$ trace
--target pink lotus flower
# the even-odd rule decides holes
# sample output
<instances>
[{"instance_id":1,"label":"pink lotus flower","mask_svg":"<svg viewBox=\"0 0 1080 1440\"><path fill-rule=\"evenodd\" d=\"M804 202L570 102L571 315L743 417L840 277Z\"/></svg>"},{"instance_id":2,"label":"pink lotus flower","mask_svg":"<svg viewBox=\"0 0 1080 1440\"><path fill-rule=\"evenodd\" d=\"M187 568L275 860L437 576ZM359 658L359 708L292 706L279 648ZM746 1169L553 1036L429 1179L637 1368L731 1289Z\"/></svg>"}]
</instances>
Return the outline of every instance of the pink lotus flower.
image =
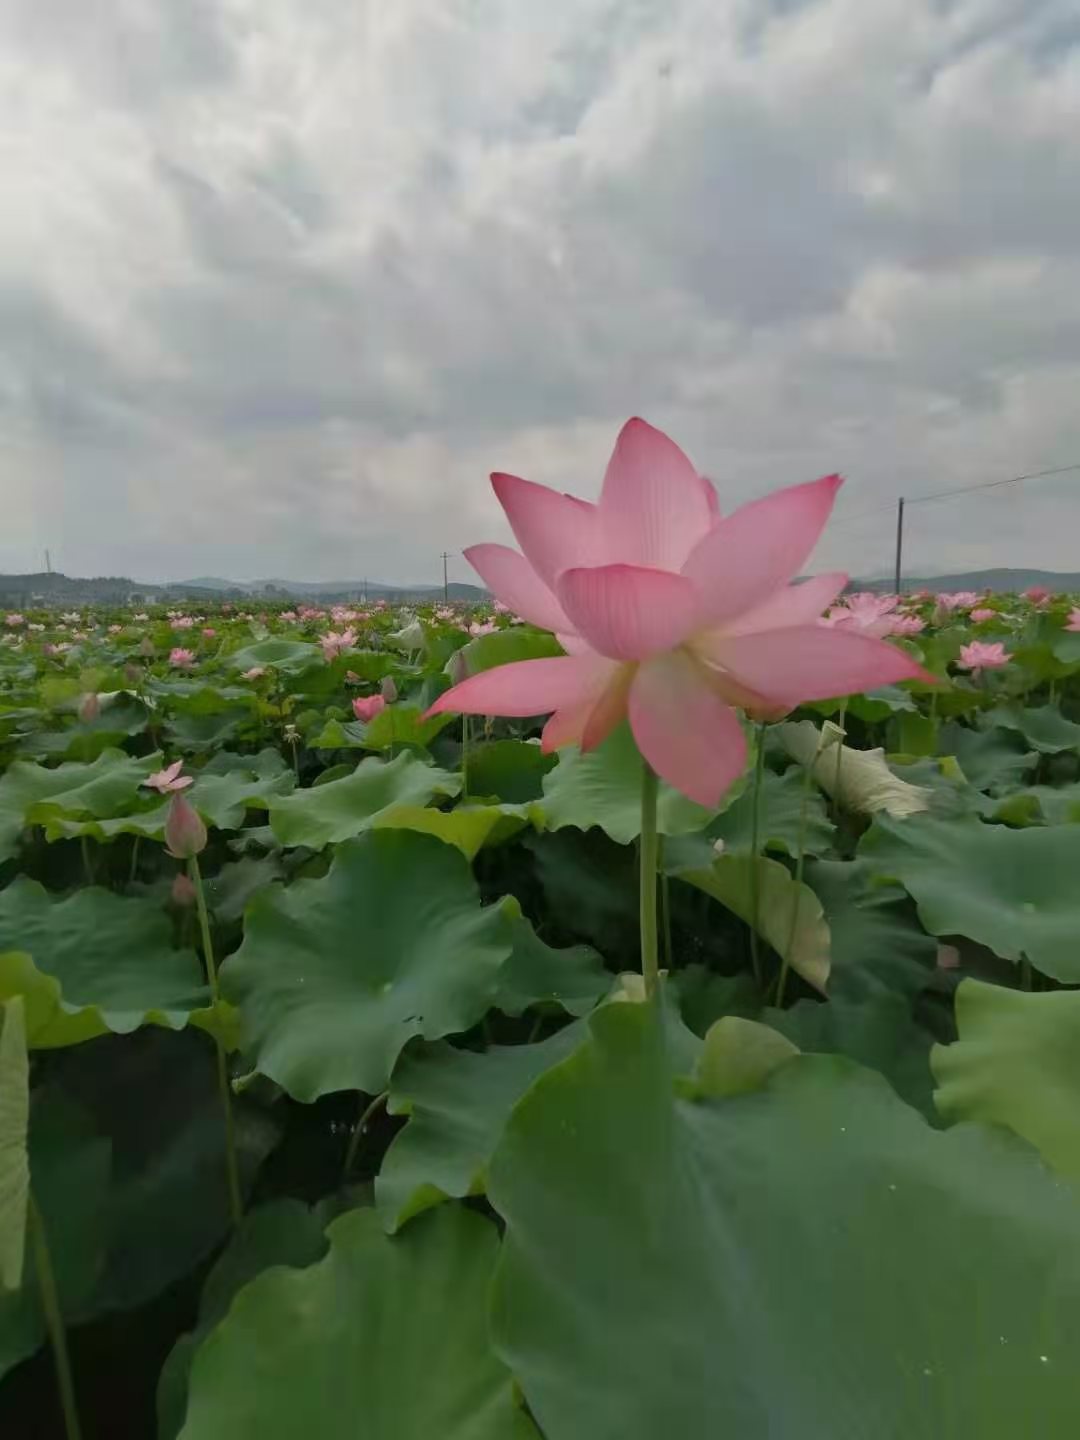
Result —
<instances>
[{"instance_id":1,"label":"pink lotus flower","mask_svg":"<svg viewBox=\"0 0 1080 1440\"><path fill-rule=\"evenodd\" d=\"M113 635L120 634L123 630L123 626L119 624L113 624L108 627L108 634Z\"/></svg>"},{"instance_id":2,"label":"pink lotus flower","mask_svg":"<svg viewBox=\"0 0 1080 1440\"><path fill-rule=\"evenodd\" d=\"M177 792L186 788L194 783L193 778L180 775L183 765L183 760L178 760L170 766L149 776L141 783L146 787L155 789L162 794Z\"/></svg>"},{"instance_id":3,"label":"pink lotus flower","mask_svg":"<svg viewBox=\"0 0 1080 1440\"><path fill-rule=\"evenodd\" d=\"M969 609L978 603L980 596L975 592L965 591L957 592L941 592L935 597L937 606L943 611L950 612L962 609Z\"/></svg>"},{"instance_id":4,"label":"pink lotus flower","mask_svg":"<svg viewBox=\"0 0 1080 1440\"><path fill-rule=\"evenodd\" d=\"M180 615L174 617L171 621L171 628L175 630L185 630L193 628L195 623L194 619L188 616Z\"/></svg>"},{"instance_id":5,"label":"pink lotus flower","mask_svg":"<svg viewBox=\"0 0 1080 1440\"><path fill-rule=\"evenodd\" d=\"M1001 668L1007 664L1010 657L1001 642L990 643L973 641L961 647L957 663L960 668L967 669L977 676L982 670Z\"/></svg>"},{"instance_id":6,"label":"pink lotus flower","mask_svg":"<svg viewBox=\"0 0 1080 1440\"><path fill-rule=\"evenodd\" d=\"M265 676L266 672L265 667L259 666L255 666L242 673L242 678L249 681L255 681Z\"/></svg>"},{"instance_id":7,"label":"pink lotus flower","mask_svg":"<svg viewBox=\"0 0 1080 1440\"><path fill-rule=\"evenodd\" d=\"M202 636L207 639L212 639L216 637L217 631L212 627L204 627L202 631Z\"/></svg>"},{"instance_id":8,"label":"pink lotus flower","mask_svg":"<svg viewBox=\"0 0 1080 1440\"><path fill-rule=\"evenodd\" d=\"M332 631L321 637L319 642L323 650L324 657L328 663L333 662L340 654L356 645L357 635L353 630L348 629L340 633Z\"/></svg>"},{"instance_id":9,"label":"pink lotus flower","mask_svg":"<svg viewBox=\"0 0 1080 1440\"><path fill-rule=\"evenodd\" d=\"M1036 605L1043 603L1051 598L1052 593L1048 588L1039 585L1035 585L1026 589L1023 593L1024 597Z\"/></svg>"},{"instance_id":10,"label":"pink lotus flower","mask_svg":"<svg viewBox=\"0 0 1080 1440\"><path fill-rule=\"evenodd\" d=\"M926 628L926 621L917 615L909 614L897 614L892 617L890 629L887 633L898 636L918 634Z\"/></svg>"},{"instance_id":11,"label":"pink lotus flower","mask_svg":"<svg viewBox=\"0 0 1080 1440\"><path fill-rule=\"evenodd\" d=\"M164 836L168 853L178 859L188 859L199 854L206 846L208 838L205 824L196 810L182 793L178 792L173 795L164 826Z\"/></svg>"},{"instance_id":12,"label":"pink lotus flower","mask_svg":"<svg viewBox=\"0 0 1080 1440\"><path fill-rule=\"evenodd\" d=\"M352 700L352 710L356 719L363 722L369 722L377 715L386 708L387 700L380 694L370 697L357 697Z\"/></svg>"},{"instance_id":13,"label":"pink lotus flower","mask_svg":"<svg viewBox=\"0 0 1080 1440\"><path fill-rule=\"evenodd\" d=\"M293 622L298 618L296 612L291 610L280 613L280 620L284 622Z\"/></svg>"},{"instance_id":14,"label":"pink lotus flower","mask_svg":"<svg viewBox=\"0 0 1080 1440\"><path fill-rule=\"evenodd\" d=\"M856 592L847 597L842 604L829 610L822 623L828 626L841 626L882 638L894 632L896 620L895 612L897 601L895 596L880 596L870 592Z\"/></svg>"},{"instance_id":15,"label":"pink lotus flower","mask_svg":"<svg viewBox=\"0 0 1080 1440\"><path fill-rule=\"evenodd\" d=\"M182 669L190 669L195 665L197 657L193 651L182 647L175 647L170 651L169 662L172 667Z\"/></svg>"},{"instance_id":16,"label":"pink lotus flower","mask_svg":"<svg viewBox=\"0 0 1080 1440\"><path fill-rule=\"evenodd\" d=\"M25 622L24 616L16 612L13 612L6 615L5 620L5 624L10 627L14 628L22 626Z\"/></svg>"},{"instance_id":17,"label":"pink lotus flower","mask_svg":"<svg viewBox=\"0 0 1080 1440\"><path fill-rule=\"evenodd\" d=\"M1076 632L1080 632L1080 608L1073 607L1070 611L1068 619L1064 627L1065 631Z\"/></svg>"},{"instance_id":18,"label":"pink lotus flower","mask_svg":"<svg viewBox=\"0 0 1080 1440\"><path fill-rule=\"evenodd\" d=\"M468 633L474 637L482 636L493 633L499 628L494 621L488 621L486 622L472 622L468 627Z\"/></svg>"},{"instance_id":19,"label":"pink lotus flower","mask_svg":"<svg viewBox=\"0 0 1080 1440\"><path fill-rule=\"evenodd\" d=\"M512 476L496 473L491 481L524 554L494 543L476 546L465 553L495 597L533 624L556 633L567 655L513 663L469 677L442 696L429 710L524 717L554 711L541 738L546 752L572 743L591 750L627 716L641 754L659 775L698 803L715 806L746 763L746 742L734 706L758 716L781 716L801 701L842 695L894 681L929 677L903 652L857 630L819 626L817 619L847 583L845 574L828 574L793 585L828 519L841 479L835 474L754 500L721 521L715 490L667 436L637 418L622 428L596 505Z\"/></svg>"},{"instance_id":20,"label":"pink lotus flower","mask_svg":"<svg viewBox=\"0 0 1080 1440\"><path fill-rule=\"evenodd\" d=\"M998 612L988 607L977 607L970 612L970 619L975 623L982 623L995 618Z\"/></svg>"}]
</instances>

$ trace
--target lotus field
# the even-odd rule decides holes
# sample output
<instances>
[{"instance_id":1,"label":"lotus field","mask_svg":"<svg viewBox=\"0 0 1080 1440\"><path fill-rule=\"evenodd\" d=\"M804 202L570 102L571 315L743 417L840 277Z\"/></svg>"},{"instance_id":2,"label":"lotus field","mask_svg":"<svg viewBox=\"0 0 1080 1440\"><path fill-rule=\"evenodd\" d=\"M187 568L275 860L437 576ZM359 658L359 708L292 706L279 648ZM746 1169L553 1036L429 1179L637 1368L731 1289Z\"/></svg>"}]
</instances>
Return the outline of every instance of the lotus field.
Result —
<instances>
[{"instance_id":1,"label":"lotus field","mask_svg":"<svg viewBox=\"0 0 1080 1440\"><path fill-rule=\"evenodd\" d=\"M467 554L495 598L489 606L198 607L0 614L0 1431L7 1436L213 1440L699 1440L1072 1440L1080 1423L1080 614L1063 595L849 593L843 574L800 579L840 484L831 476L731 510L665 435L635 421L621 432L596 505L502 474L493 483L520 548L481 544Z\"/></svg>"}]
</instances>

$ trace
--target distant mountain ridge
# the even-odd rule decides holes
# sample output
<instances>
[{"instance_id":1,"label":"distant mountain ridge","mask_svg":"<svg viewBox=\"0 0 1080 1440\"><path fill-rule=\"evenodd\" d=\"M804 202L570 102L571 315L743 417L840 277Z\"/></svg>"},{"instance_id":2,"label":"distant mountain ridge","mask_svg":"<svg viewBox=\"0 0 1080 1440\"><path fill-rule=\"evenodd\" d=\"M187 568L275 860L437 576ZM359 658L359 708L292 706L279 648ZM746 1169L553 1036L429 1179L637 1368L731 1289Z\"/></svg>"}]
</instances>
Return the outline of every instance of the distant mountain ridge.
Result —
<instances>
[{"instance_id":1,"label":"distant mountain ridge","mask_svg":"<svg viewBox=\"0 0 1080 1440\"><path fill-rule=\"evenodd\" d=\"M0 575L0 603L11 606L58 603L74 604L139 602L146 603L204 599L260 600L307 599L326 603L383 599L392 602L438 600L444 594L442 585L393 586L365 581L293 582L279 579L253 582L236 582L215 576L158 584L136 581L126 577L73 578L59 572L38 572L13 575ZM481 604L491 596L483 587L452 581L446 589L449 599Z\"/></svg>"},{"instance_id":2,"label":"distant mountain ridge","mask_svg":"<svg viewBox=\"0 0 1080 1440\"><path fill-rule=\"evenodd\" d=\"M1036 569L1018 568L993 568L984 570L928 576L901 575L901 589L907 592L922 589L941 591L974 590L979 591L1022 591L1033 586L1042 586L1056 593L1080 592L1080 572L1054 572ZM895 579L890 575L871 579L853 579L847 588L892 592Z\"/></svg>"}]
</instances>

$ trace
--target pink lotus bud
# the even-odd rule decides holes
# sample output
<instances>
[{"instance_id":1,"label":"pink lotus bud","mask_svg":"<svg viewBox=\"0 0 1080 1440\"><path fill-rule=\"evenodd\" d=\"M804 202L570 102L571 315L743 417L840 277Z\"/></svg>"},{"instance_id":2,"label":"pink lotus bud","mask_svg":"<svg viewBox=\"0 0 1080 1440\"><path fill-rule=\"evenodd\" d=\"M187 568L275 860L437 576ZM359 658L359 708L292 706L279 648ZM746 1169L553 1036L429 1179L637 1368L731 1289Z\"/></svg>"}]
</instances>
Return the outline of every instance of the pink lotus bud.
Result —
<instances>
[{"instance_id":1,"label":"pink lotus bud","mask_svg":"<svg viewBox=\"0 0 1080 1440\"><path fill-rule=\"evenodd\" d=\"M195 886L185 872L179 871L174 879L171 891L172 902L179 907L185 908L193 904L196 898Z\"/></svg>"},{"instance_id":2,"label":"pink lotus bud","mask_svg":"<svg viewBox=\"0 0 1080 1440\"><path fill-rule=\"evenodd\" d=\"M203 638L210 639L215 638L217 631L212 627L204 627L202 631Z\"/></svg>"},{"instance_id":3,"label":"pink lotus bud","mask_svg":"<svg viewBox=\"0 0 1080 1440\"><path fill-rule=\"evenodd\" d=\"M165 841L169 853L178 859L188 859L199 854L206 846L208 837L204 822L182 792L174 792L164 829Z\"/></svg>"},{"instance_id":4,"label":"pink lotus bud","mask_svg":"<svg viewBox=\"0 0 1080 1440\"><path fill-rule=\"evenodd\" d=\"M398 698L398 688L392 676L387 676L383 678L381 685L381 694L383 699L388 703L394 703Z\"/></svg>"},{"instance_id":5,"label":"pink lotus bud","mask_svg":"<svg viewBox=\"0 0 1080 1440\"><path fill-rule=\"evenodd\" d=\"M96 693L91 692L84 695L81 700L78 711L79 719L84 723L89 724L94 722L99 717L101 710L100 700Z\"/></svg>"},{"instance_id":6,"label":"pink lotus bud","mask_svg":"<svg viewBox=\"0 0 1080 1440\"><path fill-rule=\"evenodd\" d=\"M367 698L361 697L354 698L352 702L352 708L355 718L360 721L369 722L385 708L387 702L381 694Z\"/></svg>"}]
</instances>

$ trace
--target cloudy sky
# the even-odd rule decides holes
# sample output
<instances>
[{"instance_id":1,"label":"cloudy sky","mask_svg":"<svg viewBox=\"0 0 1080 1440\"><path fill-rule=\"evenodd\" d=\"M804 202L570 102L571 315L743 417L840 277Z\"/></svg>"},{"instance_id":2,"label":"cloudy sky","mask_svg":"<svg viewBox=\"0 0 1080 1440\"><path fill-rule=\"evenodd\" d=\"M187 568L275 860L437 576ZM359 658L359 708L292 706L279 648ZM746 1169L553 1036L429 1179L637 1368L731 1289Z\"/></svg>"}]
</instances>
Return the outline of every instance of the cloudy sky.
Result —
<instances>
[{"instance_id":1,"label":"cloudy sky","mask_svg":"<svg viewBox=\"0 0 1080 1440\"><path fill-rule=\"evenodd\" d=\"M100 0L0 0L0 570L40 569L44 547L69 574L430 580L441 575L440 551L506 535L486 474L499 468L592 495L620 422L636 412L669 430L716 482L724 505L838 468L849 480L818 562L876 574L890 567L893 499L1080 460L1080 0ZM911 567L936 570L1014 563L1080 570L1080 469L1067 476L911 510Z\"/></svg>"}]
</instances>

